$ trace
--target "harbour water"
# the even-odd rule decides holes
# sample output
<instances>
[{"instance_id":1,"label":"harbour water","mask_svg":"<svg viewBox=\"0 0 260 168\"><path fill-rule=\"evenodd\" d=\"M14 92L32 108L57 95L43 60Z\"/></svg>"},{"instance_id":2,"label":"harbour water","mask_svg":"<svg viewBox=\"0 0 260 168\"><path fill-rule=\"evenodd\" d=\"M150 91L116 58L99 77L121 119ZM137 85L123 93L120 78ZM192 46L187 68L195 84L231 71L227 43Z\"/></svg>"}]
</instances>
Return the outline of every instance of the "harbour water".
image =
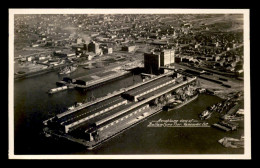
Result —
<instances>
[{"instance_id":1,"label":"harbour water","mask_svg":"<svg viewBox=\"0 0 260 168\"><path fill-rule=\"evenodd\" d=\"M223 154L230 153L232 154L243 153L243 149L232 149L221 146L217 141L225 136L240 138L240 135L243 134L243 121L239 122L242 127L236 132L225 132L209 127L197 127L191 128L181 127L161 128L147 127L150 121L162 119L166 120L171 119L179 120L184 119L194 119L199 120L198 115L209 106L222 100L218 97L209 95L200 95L197 99L177 110L166 112L162 112L129 129L121 134L106 142L102 145L91 151L86 150L83 146L64 140L59 140L51 138L46 138L42 133L42 121L64 110L76 102L81 102L90 96L101 97L115 90L132 85L135 82L140 82L142 78L138 75L130 75L95 88L90 91L73 90L68 90L52 95L48 95L46 91L57 86L54 83L62 78L56 72L52 72L46 74L25 79L15 81L14 86L14 116L15 154ZM210 125L218 120L218 116L213 116L209 121ZM84 71L93 74L101 69L93 69ZM83 73L81 69L76 73Z\"/></svg>"}]
</instances>

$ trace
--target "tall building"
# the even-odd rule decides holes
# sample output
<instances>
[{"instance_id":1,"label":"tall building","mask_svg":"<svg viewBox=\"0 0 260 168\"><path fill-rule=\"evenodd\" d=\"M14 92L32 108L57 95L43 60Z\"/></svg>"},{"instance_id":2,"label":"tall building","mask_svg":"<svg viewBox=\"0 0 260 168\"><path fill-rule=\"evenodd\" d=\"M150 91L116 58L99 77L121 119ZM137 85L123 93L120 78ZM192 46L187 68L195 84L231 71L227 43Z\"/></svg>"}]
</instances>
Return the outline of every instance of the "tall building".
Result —
<instances>
[{"instance_id":1,"label":"tall building","mask_svg":"<svg viewBox=\"0 0 260 168\"><path fill-rule=\"evenodd\" d=\"M159 73L160 65L160 55L157 53L151 52L153 53L144 53L144 64L145 72L148 73L153 74L157 74Z\"/></svg>"},{"instance_id":2,"label":"tall building","mask_svg":"<svg viewBox=\"0 0 260 168\"><path fill-rule=\"evenodd\" d=\"M174 63L175 57L174 59L175 55L175 50L173 49L164 49L160 54L160 61L161 59L160 64L160 66L169 66L169 65Z\"/></svg>"},{"instance_id":3,"label":"tall building","mask_svg":"<svg viewBox=\"0 0 260 168\"><path fill-rule=\"evenodd\" d=\"M133 52L135 50L136 46L135 45L132 45L128 46L124 46L122 47L122 51Z\"/></svg>"},{"instance_id":4,"label":"tall building","mask_svg":"<svg viewBox=\"0 0 260 168\"><path fill-rule=\"evenodd\" d=\"M113 51L112 47L105 47L103 48L102 49L104 54L112 54L113 52Z\"/></svg>"},{"instance_id":5,"label":"tall building","mask_svg":"<svg viewBox=\"0 0 260 168\"><path fill-rule=\"evenodd\" d=\"M175 50L173 49L164 49L158 52L144 53L144 64L145 72L147 73L156 74L163 73L164 71L163 69L159 69L163 66L169 66L169 65L174 63Z\"/></svg>"},{"instance_id":6,"label":"tall building","mask_svg":"<svg viewBox=\"0 0 260 168\"><path fill-rule=\"evenodd\" d=\"M101 53L101 49L99 48L99 44L93 41L90 43L89 42L88 49L89 52L94 52L96 54L100 54Z\"/></svg>"}]
</instances>

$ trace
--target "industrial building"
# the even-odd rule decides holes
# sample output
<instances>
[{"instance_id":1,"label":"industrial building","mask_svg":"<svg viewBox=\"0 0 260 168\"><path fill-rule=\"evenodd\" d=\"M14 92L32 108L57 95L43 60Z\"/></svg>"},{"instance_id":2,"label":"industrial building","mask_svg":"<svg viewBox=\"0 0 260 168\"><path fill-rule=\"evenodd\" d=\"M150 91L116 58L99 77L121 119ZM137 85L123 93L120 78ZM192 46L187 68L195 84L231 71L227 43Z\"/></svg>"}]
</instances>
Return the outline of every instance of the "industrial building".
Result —
<instances>
[{"instance_id":1,"label":"industrial building","mask_svg":"<svg viewBox=\"0 0 260 168\"><path fill-rule=\"evenodd\" d=\"M173 49L162 49L164 50L153 51L150 53L144 53L144 64L145 72L151 74L155 74L164 73L164 70L160 68L162 67L166 67L172 65L175 61L175 50Z\"/></svg>"},{"instance_id":2,"label":"industrial building","mask_svg":"<svg viewBox=\"0 0 260 168\"><path fill-rule=\"evenodd\" d=\"M93 41L89 43L88 46L88 51L90 52L94 52L96 54L100 54L102 50L99 48L99 43L97 43L94 41Z\"/></svg>"},{"instance_id":3,"label":"industrial building","mask_svg":"<svg viewBox=\"0 0 260 168\"><path fill-rule=\"evenodd\" d=\"M96 122L90 127L85 132L89 140L95 140L96 135L97 136L101 138L103 136L105 136L101 134L107 134L109 131L117 126L121 125L130 120L131 120L131 116L133 116L132 119L141 114L144 116L144 111L150 108L150 106L148 102L156 98L166 94L174 90L174 88L178 88L178 86L176 85L182 86L191 82L195 82L193 81L197 78L193 78L186 82L185 83L173 85L168 80L168 84L165 85L157 88L151 88L153 87L149 88L153 90L142 95L140 95L141 100L139 98L138 102L134 102L130 107L123 109L112 115L106 118L104 118ZM144 86L140 86L142 87L138 87L139 89L143 88L147 88ZM155 81L154 81L150 84L154 84Z\"/></svg>"},{"instance_id":4,"label":"industrial building","mask_svg":"<svg viewBox=\"0 0 260 168\"><path fill-rule=\"evenodd\" d=\"M131 101L133 101L137 102L140 97L153 91L163 87L172 83L175 83L175 79L172 77L165 76L165 77L155 80L151 83L149 83L147 84L129 91L123 94L122 97L123 97Z\"/></svg>"},{"instance_id":5,"label":"industrial building","mask_svg":"<svg viewBox=\"0 0 260 168\"><path fill-rule=\"evenodd\" d=\"M53 55L58 57L62 57L60 58L75 56L76 54L76 53L72 51L57 51L53 52Z\"/></svg>"},{"instance_id":6,"label":"industrial building","mask_svg":"<svg viewBox=\"0 0 260 168\"><path fill-rule=\"evenodd\" d=\"M49 124L48 123L49 128L56 130L55 132L62 132L71 136L84 138L87 142L95 144L101 138L105 139L113 134L118 130L118 131L130 122L141 116L145 118L147 113L150 111L150 106L152 102L157 98L163 96L172 92L176 89L192 82L197 78L191 78L187 80L182 77L182 75L174 73L167 73L154 78L146 82L141 83L130 89L120 93L88 105L83 105L75 106L75 108L69 108L66 112L56 115L54 119L51 120Z\"/></svg>"},{"instance_id":7,"label":"industrial building","mask_svg":"<svg viewBox=\"0 0 260 168\"><path fill-rule=\"evenodd\" d=\"M97 119L104 118L104 116L111 115L115 112L116 112L121 109L117 108L118 107L127 104L127 100L124 99L119 96L117 96L112 98L101 102L83 109L75 112L71 114L64 116L58 119L58 123L59 122L62 129L65 133L67 133L73 128L83 123L87 124L87 126L89 126L88 123L92 123L96 121Z\"/></svg>"},{"instance_id":8,"label":"industrial building","mask_svg":"<svg viewBox=\"0 0 260 168\"><path fill-rule=\"evenodd\" d=\"M149 53L144 53L144 64L145 72L148 73L153 74L157 74L159 73L160 65L160 58L159 54Z\"/></svg>"},{"instance_id":9,"label":"industrial building","mask_svg":"<svg viewBox=\"0 0 260 168\"><path fill-rule=\"evenodd\" d=\"M113 52L113 48L112 47L104 46L105 47L101 47L103 52L103 54L112 54Z\"/></svg>"},{"instance_id":10,"label":"industrial building","mask_svg":"<svg viewBox=\"0 0 260 168\"><path fill-rule=\"evenodd\" d=\"M94 123L94 126L96 127L90 127L90 128L85 130L85 135L88 140L89 138L89 141L93 141L96 135L102 136L102 134L104 134L117 125L123 124L123 122L125 122L131 118L135 117L143 113L144 111L145 110L149 108L149 104L145 104L141 106L130 110L128 112L127 110L123 111L119 111L113 115L109 116Z\"/></svg>"},{"instance_id":11,"label":"industrial building","mask_svg":"<svg viewBox=\"0 0 260 168\"><path fill-rule=\"evenodd\" d=\"M83 43L84 44L79 44L72 46L72 49L76 51L76 55L82 54L86 52L88 49L88 48L87 44Z\"/></svg>"},{"instance_id":12,"label":"industrial building","mask_svg":"<svg viewBox=\"0 0 260 168\"><path fill-rule=\"evenodd\" d=\"M168 66L174 63L175 61L175 50L173 49L164 49L160 54L160 64L161 62L160 66Z\"/></svg>"}]
</instances>

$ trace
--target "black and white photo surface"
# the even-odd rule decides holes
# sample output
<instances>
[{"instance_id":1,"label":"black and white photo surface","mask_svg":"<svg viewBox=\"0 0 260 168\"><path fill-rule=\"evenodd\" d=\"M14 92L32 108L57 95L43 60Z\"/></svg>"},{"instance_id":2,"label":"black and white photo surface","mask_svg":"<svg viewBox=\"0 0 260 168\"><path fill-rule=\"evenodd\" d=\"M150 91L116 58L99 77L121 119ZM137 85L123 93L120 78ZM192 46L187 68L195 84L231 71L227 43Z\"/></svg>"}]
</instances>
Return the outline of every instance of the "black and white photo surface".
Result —
<instances>
[{"instance_id":1,"label":"black and white photo surface","mask_svg":"<svg viewBox=\"0 0 260 168\"><path fill-rule=\"evenodd\" d=\"M107 159L111 158L124 159L251 159L250 99L249 10L244 9L9 9L9 159Z\"/></svg>"}]
</instances>

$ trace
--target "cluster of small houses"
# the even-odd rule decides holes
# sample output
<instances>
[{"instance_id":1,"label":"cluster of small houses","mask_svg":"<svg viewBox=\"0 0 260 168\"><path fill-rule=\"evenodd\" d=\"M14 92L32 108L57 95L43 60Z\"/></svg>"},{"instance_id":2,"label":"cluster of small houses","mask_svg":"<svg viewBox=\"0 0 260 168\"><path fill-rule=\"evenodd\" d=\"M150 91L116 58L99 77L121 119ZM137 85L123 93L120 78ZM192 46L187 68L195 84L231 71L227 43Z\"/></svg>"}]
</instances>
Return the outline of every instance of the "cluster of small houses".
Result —
<instances>
[{"instance_id":1,"label":"cluster of small houses","mask_svg":"<svg viewBox=\"0 0 260 168\"><path fill-rule=\"evenodd\" d=\"M195 57L191 56L180 56L180 55L175 57L175 62L177 63L181 62L194 64L197 65L201 64L205 61L211 61L211 63L207 62L210 65L217 67L225 67L226 69L227 70L233 72L235 71L235 67L240 60L240 57L238 56L236 56L234 60L233 57L230 57L222 58L218 56L199 56Z\"/></svg>"},{"instance_id":2,"label":"cluster of small houses","mask_svg":"<svg viewBox=\"0 0 260 168\"><path fill-rule=\"evenodd\" d=\"M52 46L70 46L73 42L73 37L75 37L78 31L87 31L91 32L89 36L98 42L106 42L114 44L120 44L125 45L139 39L161 39L161 40L174 37L189 30L189 26L185 25L184 24L182 28L178 29L173 28L171 25L165 25L160 22L156 21L159 19L151 16L113 16L95 17L89 16L84 18L73 16L66 15L65 19L56 19L63 16L55 16L48 18L42 17L44 21L40 21L31 28L36 30L34 32L39 35L39 39L31 45L31 47ZM75 32L71 33L69 31L57 31L58 25L68 25L70 23L76 27L70 28ZM46 22L50 24L42 24L46 21ZM52 19L55 22L50 23ZM98 26L93 26L97 23ZM36 19L34 18L28 17L31 19ZM162 25L157 25L159 23Z\"/></svg>"},{"instance_id":3,"label":"cluster of small houses","mask_svg":"<svg viewBox=\"0 0 260 168\"><path fill-rule=\"evenodd\" d=\"M180 28L176 28L168 24L160 23L160 17L144 16L134 15L136 16L129 16L125 15L119 16L106 15L82 17L80 16L67 15L63 16L54 16L50 18L43 17L43 21L33 27L37 30L40 39L31 45L31 47L50 46L61 46L72 47L73 50L60 53L58 52L54 53L54 56L73 58L79 56L84 56L90 61L95 55L112 54L113 52L114 46L122 45L121 50L123 51L132 52L136 50L135 42L151 40L160 41L162 42L153 42L153 44L164 45L163 47L169 43L169 39L174 39L175 47L177 47L176 54L181 53L175 57L175 62L185 62L197 65L206 62L210 66L214 68L217 67L230 72L235 72L236 64L241 61L241 57L237 55L231 55L223 57L218 56L217 54L235 48L239 43L239 36L227 34L218 35L213 33L208 35L203 33L199 33L194 36L190 36L193 32L193 25L189 23L183 23ZM78 25L71 29L75 32L62 31L58 32L56 30L60 22L66 22L66 25ZM85 29L91 32L89 38L79 38L76 31L83 30ZM189 45L180 49L179 44L187 43L187 39ZM39 61L44 60L46 56L41 56L37 58ZM28 57L26 61L30 61L34 59L33 57ZM182 55L195 55L200 55L198 56L179 56ZM50 22L44 26L44 21ZM64 20L56 18L58 18L67 18ZM51 20L56 20L52 24ZM33 19L28 16L27 19ZM243 69L238 71L242 73ZM93 38L93 42L89 40Z\"/></svg>"}]
</instances>

